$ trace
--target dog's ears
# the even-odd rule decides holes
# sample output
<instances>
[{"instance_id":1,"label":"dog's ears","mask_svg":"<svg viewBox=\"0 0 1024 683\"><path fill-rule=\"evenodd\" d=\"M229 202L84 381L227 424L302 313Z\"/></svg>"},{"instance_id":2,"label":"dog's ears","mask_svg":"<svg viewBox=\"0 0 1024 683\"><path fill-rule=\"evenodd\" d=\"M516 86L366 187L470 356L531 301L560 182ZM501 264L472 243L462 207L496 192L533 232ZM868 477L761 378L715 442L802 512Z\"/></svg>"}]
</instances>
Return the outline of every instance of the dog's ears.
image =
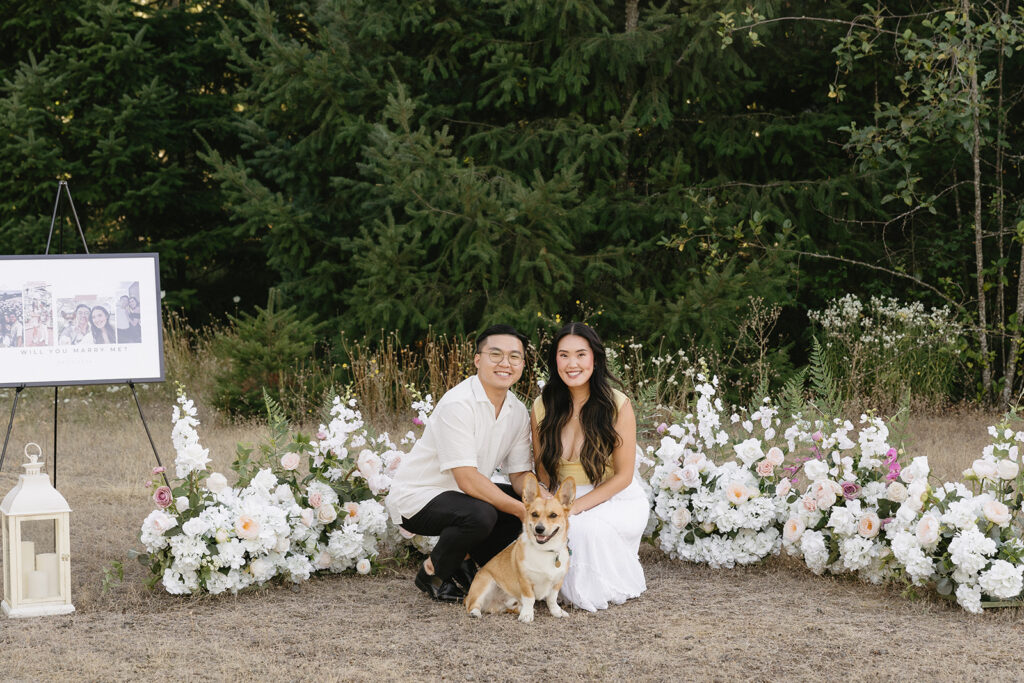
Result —
<instances>
[{"instance_id":1,"label":"dog's ears","mask_svg":"<svg viewBox=\"0 0 1024 683\"><path fill-rule=\"evenodd\" d=\"M567 509L571 507L575 499L576 493L576 484L573 478L569 477L563 481L557 490L555 496L559 501L563 507Z\"/></svg>"},{"instance_id":2,"label":"dog's ears","mask_svg":"<svg viewBox=\"0 0 1024 683\"><path fill-rule=\"evenodd\" d=\"M524 478L522 497L524 504L528 506L536 499L539 493L539 484L537 478L532 472L528 472Z\"/></svg>"}]
</instances>

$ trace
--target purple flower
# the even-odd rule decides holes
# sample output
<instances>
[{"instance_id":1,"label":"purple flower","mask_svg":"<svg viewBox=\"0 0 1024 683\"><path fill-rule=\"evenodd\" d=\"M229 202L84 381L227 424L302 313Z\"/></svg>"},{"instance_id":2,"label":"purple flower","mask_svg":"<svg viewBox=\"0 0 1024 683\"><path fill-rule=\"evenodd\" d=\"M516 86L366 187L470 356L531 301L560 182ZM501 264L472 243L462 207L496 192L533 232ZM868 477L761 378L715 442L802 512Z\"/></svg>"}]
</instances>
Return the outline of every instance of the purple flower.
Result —
<instances>
[{"instance_id":1,"label":"purple flower","mask_svg":"<svg viewBox=\"0 0 1024 683\"><path fill-rule=\"evenodd\" d=\"M891 518L885 518L880 520L880 528L883 529L890 523L893 521L893 518L889 517Z\"/></svg>"},{"instance_id":2,"label":"purple flower","mask_svg":"<svg viewBox=\"0 0 1024 683\"><path fill-rule=\"evenodd\" d=\"M414 417L412 420L413 424L417 426L422 426L424 425L424 421L419 418L420 417Z\"/></svg>"},{"instance_id":3,"label":"purple flower","mask_svg":"<svg viewBox=\"0 0 1024 683\"><path fill-rule=\"evenodd\" d=\"M656 430L658 434L663 434L668 430L668 426L665 422L661 423L657 426Z\"/></svg>"},{"instance_id":4,"label":"purple flower","mask_svg":"<svg viewBox=\"0 0 1024 683\"><path fill-rule=\"evenodd\" d=\"M162 509L165 509L170 506L173 500L173 496L171 490L168 486L161 486L154 492L153 497L155 504Z\"/></svg>"},{"instance_id":5,"label":"purple flower","mask_svg":"<svg viewBox=\"0 0 1024 683\"><path fill-rule=\"evenodd\" d=\"M895 481L900 475L901 471L901 467L897 461L893 460L894 461L889 462L889 472L886 476L886 480L890 482Z\"/></svg>"},{"instance_id":6,"label":"purple flower","mask_svg":"<svg viewBox=\"0 0 1024 683\"><path fill-rule=\"evenodd\" d=\"M317 433L317 438L322 441L326 439L328 435L327 434L324 430L319 430Z\"/></svg>"},{"instance_id":7,"label":"purple flower","mask_svg":"<svg viewBox=\"0 0 1024 683\"><path fill-rule=\"evenodd\" d=\"M890 448L886 454L886 458L887 462L892 462L897 459L898 453L896 448Z\"/></svg>"},{"instance_id":8,"label":"purple flower","mask_svg":"<svg viewBox=\"0 0 1024 683\"><path fill-rule=\"evenodd\" d=\"M861 486L853 482L846 481L841 483L842 492L845 499L850 500L858 497L861 490Z\"/></svg>"},{"instance_id":9,"label":"purple flower","mask_svg":"<svg viewBox=\"0 0 1024 683\"><path fill-rule=\"evenodd\" d=\"M160 474L165 472L166 468L162 466L158 466L153 468L152 473L154 475Z\"/></svg>"},{"instance_id":10,"label":"purple flower","mask_svg":"<svg viewBox=\"0 0 1024 683\"><path fill-rule=\"evenodd\" d=\"M823 439L823 434L819 431L817 431L812 434L812 440L816 442L821 442Z\"/></svg>"}]
</instances>

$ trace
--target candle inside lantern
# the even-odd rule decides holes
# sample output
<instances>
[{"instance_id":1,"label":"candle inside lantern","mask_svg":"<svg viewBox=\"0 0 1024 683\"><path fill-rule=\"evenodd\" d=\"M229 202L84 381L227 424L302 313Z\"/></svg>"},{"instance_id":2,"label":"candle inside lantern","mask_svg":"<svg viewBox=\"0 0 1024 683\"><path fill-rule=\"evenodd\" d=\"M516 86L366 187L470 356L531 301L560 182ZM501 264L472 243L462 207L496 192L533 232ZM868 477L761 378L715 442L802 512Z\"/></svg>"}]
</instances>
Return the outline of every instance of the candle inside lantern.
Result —
<instances>
[{"instance_id":1,"label":"candle inside lantern","mask_svg":"<svg viewBox=\"0 0 1024 683\"><path fill-rule=\"evenodd\" d=\"M20 545L21 547L21 569L23 585L27 587L28 573L35 570L35 559L34 542L28 541L22 541Z\"/></svg>"},{"instance_id":2,"label":"candle inside lantern","mask_svg":"<svg viewBox=\"0 0 1024 683\"><path fill-rule=\"evenodd\" d=\"M32 599L45 598L47 595L47 578L45 572L41 571L34 570L27 572L27 598Z\"/></svg>"},{"instance_id":3,"label":"candle inside lantern","mask_svg":"<svg viewBox=\"0 0 1024 683\"><path fill-rule=\"evenodd\" d=\"M59 567L57 553L41 553L36 556L36 570L44 572L47 578L47 595L52 597L59 595L60 591L59 586Z\"/></svg>"}]
</instances>

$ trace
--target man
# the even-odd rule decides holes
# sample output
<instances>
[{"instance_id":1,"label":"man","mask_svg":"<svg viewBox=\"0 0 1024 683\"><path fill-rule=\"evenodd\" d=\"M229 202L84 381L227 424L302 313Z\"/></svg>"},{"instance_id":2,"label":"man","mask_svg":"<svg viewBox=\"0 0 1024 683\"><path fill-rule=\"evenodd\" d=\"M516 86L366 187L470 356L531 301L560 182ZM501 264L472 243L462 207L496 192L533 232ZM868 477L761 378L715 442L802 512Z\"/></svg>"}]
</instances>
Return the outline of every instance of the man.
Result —
<instances>
[{"instance_id":1,"label":"man","mask_svg":"<svg viewBox=\"0 0 1024 683\"><path fill-rule=\"evenodd\" d=\"M483 331L477 338L474 363L478 373L451 389L438 401L422 437L399 464L386 503L393 521L412 533L440 538L415 578L415 585L436 601L462 601L477 569L512 542L521 532L525 509L520 499L524 474L532 469L528 409L508 390L521 377L524 365L526 338L509 325L495 325ZM499 466L509 477L511 485L493 483L490 478Z\"/></svg>"}]
</instances>

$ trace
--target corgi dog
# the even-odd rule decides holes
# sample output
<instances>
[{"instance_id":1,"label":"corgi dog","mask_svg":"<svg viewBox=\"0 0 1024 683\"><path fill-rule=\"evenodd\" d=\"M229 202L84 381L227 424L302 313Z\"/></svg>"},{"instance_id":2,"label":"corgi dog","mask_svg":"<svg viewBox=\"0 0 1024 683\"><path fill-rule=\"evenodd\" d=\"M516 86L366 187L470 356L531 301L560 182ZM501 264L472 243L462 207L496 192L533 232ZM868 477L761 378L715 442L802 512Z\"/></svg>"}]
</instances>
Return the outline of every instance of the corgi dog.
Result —
<instances>
[{"instance_id":1,"label":"corgi dog","mask_svg":"<svg viewBox=\"0 0 1024 683\"><path fill-rule=\"evenodd\" d=\"M470 615L478 617L484 612L491 613L518 608L520 622L528 623L534 620L534 605L537 600L545 601L551 614L556 617L569 616L557 603L558 594L569 567L568 533L569 511L575 499L575 481L570 478L563 481L553 497L544 498L539 495L539 484L536 476L529 472L525 478L522 499L526 509L526 519L520 537L488 562L477 572L464 603Z\"/></svg>"}]
</instances>

